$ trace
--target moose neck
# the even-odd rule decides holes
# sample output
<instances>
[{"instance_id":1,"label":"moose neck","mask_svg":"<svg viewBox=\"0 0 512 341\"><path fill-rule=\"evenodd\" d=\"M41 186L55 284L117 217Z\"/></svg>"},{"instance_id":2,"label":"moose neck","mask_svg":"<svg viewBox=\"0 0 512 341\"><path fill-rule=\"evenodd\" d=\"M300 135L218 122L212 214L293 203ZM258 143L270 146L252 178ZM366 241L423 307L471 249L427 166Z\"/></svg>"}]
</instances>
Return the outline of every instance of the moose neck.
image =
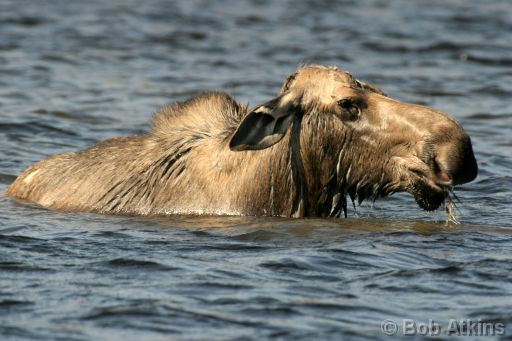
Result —
<instances>
[{"instance_id":1,"label":"moose neck","mask_svg":"<svg viewBox=\"0 0 512 341\"><path fill-rule=\"evenodd\" d=\"M238 207L251 214L277 216L301 217L309 215L309 204L308 189L301 143L301 135L302 125L301 118L297 116L294 120L290 129L284 138L272 147L266 149L254 151L234 152L230 151L229 154L236 157L232 159L227 158L228 162L237 167L226 167L230 169L239 169L243 175L235 179L237 188L244 188L241 195L234 192L231 200L234 204L233 207Z\"/></svg>"},{"instance_id":2,"label":"moose neck","mask_svg":"<svg viewBox=\"0 0 512 341\"><path fill-rule=\"evenodd\" d=\"M344 178L345 169L340 169L340 159L344 154L335 151L335 146L327 152L321 147L333 142L327 141L329 136L318 129L319 125L315 116L307 116L297 115L286 137L273 147L262 151L266 161L254 165L256 174L263 171L261 167L268 162L270 170L264 173L269 175L264 177L269 189L264 195L260 190L254 198L268 197L265 214L295 217L314 216L339 216L346 212L346 203L344 186L345 176Z\"/></svg>"},{"instance_id":3,"label":"moose neck","mask_svg":"<svg viewBox=\"0 0 512 341\"><path fill-rule=\"evenodd\" d=\"M309 202L307 182L302 153L301 142L302 120L302 115L297 114L295 117L291 128L290 143L290 152L291 168L292 172L291 177L295 188L290 215L293 217L303 217L308 215L309 206Z\"/></svg>"},{"instance_id":4,"label":"moose neck","mask_svg":"<svg viewBox=\"0 0 512 341\"><path fill-rule=\"evenodd\" d=\"M306 211L307 215L316 216L333 217L346 216L346 174L348 170L343 165L350 164L350 160L345 159L349 156L343 152L343 147L348 138L343 131L336 131L335 139L331 131L336 126L335 117L315 112L311 112L303 117L301 125L302 131L300 137L302 144L294 143L301 147L302 160L305 182L307 186L307 199L308 207Z\"/></svg>"}]
</instances>

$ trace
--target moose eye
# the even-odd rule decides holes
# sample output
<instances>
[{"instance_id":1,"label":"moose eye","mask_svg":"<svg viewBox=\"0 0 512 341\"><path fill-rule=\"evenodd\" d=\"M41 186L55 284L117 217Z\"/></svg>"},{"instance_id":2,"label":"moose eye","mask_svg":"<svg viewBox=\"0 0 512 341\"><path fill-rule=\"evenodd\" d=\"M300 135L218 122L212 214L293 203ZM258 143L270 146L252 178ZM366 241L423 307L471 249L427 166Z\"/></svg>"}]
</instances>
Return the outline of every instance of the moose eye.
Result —
<instances>
[{"instance_id":1,"label":"moose eye","mask_svg":"<svg viewBox=\"0 0 512 341\"><path fill-rule=\"evenodd\" d=\"M342 118L345 120L351 121L355 121L359 119L360 118L361 112L360 107L351 99L343 99L337 102L339 107L340 107L341 111Z\"/></svg>"}]
</instances>

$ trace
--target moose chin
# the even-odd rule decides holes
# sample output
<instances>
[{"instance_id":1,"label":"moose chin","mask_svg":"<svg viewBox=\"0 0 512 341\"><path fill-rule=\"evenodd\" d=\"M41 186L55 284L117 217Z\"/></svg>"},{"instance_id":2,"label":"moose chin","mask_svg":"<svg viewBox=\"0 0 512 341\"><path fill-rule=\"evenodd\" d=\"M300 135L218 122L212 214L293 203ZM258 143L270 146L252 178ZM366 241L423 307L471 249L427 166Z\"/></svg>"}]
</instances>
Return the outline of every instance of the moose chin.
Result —
<instances>
[{"instance_id":1,"label":"moose chin","mask_svg":"<svg viewBox=\"0 0 512 341\"><path fill-rule=\"evenodd\" d=\"M48 209L136 215L193 214L290 216L347 216L347 196L354 201L375 200L395 192L410 192L420 207L428 211L435 210L443 204L454 186L472 181L478 172L470 138L460 125L447 114L426 106L404 103L386 96L378 86L357 80L349 73L334 67L311 65L300 68L286 80L279 94L265 103L250 109L223 92L205 93L184 102L162 108L154 117L152 129L148 134L109 139L82 151L60 154L34 164L22 173L6 191L9 196L36 203Z\"/></svg>"}]
</instances>

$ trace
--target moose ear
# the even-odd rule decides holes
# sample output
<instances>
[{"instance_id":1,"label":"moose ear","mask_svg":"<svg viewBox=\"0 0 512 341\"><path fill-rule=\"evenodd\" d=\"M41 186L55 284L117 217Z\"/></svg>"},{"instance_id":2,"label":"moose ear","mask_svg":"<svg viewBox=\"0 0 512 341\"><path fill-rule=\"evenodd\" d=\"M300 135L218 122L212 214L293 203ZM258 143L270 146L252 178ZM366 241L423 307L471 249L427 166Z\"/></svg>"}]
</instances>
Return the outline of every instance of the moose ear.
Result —
<instances>
[{"instance_id":1,"label":"moose ear","mask_svg":"<svg viewBox=\"0 0 512 341\"><path fill-rule=\"evenodd\" d=\"M285 94L257 107L244 118L238 127L229 144L230 149L234 151L259 150L270 147L281 140L292 123L294 114L294 107L291 94Z\"/></svg>"}]
</instances>

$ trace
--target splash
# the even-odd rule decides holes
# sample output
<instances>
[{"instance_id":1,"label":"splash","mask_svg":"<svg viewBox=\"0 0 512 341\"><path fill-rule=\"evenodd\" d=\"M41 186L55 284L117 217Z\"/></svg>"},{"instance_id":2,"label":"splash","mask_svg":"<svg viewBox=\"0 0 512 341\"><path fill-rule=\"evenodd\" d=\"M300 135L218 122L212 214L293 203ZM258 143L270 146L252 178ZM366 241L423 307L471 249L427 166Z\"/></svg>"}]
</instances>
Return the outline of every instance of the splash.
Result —
<instances>
[{"instance_id":1,"label":"splash","mask_svg":"<svg viewBox=\"0 0 512 341\"><path fill-rule=\"evenodd\" d=\"M457 207L456 202L460 202L453 190L453 187L450 187L446 189L446 195L444 204L446 215L447 213L447 218L446 225L448 226L451 224L457 225L461 224L457 217Z\"/></svg>"}]
</instances>

